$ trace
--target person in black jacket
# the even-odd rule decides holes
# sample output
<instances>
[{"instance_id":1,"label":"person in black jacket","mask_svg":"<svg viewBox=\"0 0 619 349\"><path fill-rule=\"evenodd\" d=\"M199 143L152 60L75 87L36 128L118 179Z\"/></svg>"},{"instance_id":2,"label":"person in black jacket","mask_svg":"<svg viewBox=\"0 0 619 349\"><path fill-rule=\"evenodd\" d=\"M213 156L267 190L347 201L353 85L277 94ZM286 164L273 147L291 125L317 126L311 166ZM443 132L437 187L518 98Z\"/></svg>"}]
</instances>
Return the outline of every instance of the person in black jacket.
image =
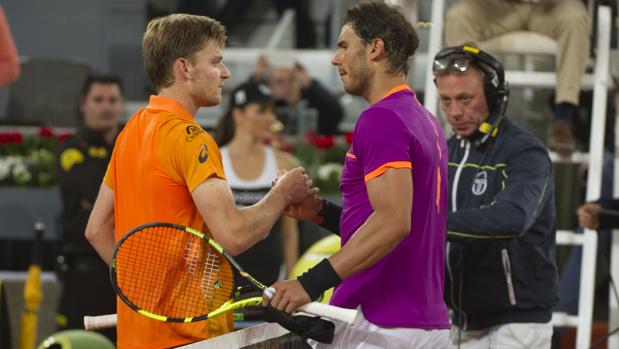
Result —
<instances>
[{"instance_id":1,"label":"person in black jacket","mask_svg":"<svg viewBox=\"0 0 619 349\"><path fill-rule=\"evenodd\" d=\"M265 55L259 57L253 79L257 81L264 81L268 83L276 102L276 109L288 109L285 113L277 113L287 130L297 131L296 126L299 109L314 109L317 114L317 123L314 128L318 134L338 134L338 126L344 116L344 112L336 96L328 90L319 82L311 77L304 66L297 61L290 67L283 65L271 67Z\"/></svg>"},{"instance_id":2,"label":"person in black jacket","mask_svg":"<svg viewBox=\"0 0 619 349\"><path fill-rule=\"evenodd\" d=\"M447 224L447 255L446 300L452 311L451 346L469 348L509 347L514 348L550 348L552 333L551 317L553 306L558 302L558 276L555 261L555 232L554 184L551 163L545 146L533 135L504 116L509 93L502 66L495 58L471 45L444 48L434 58L433 71L440 98L440 106L455 134L448 140L449 156L449 210Z\"/></svg>"},{"instance_id":3,"label":"person in black jacket","mask_svg":"<svg viewBox=\"0 0 619 349\"><path fill-rule=\"evenodd\" d=\"M109 162L123 112L123 100L121 80L115 76L105 75L93 75L86 78L81 94L80 109L83 117L78 133L62 142L58 152L59 185L63 204L59 220L61 230L59 263L60 277L63 282L63 290L58 311L67 319L66 329L83 329L83 315L102 315L116 312L116 298L109 279L109 269L84 237L85 228ZM103 332L114 341L115 330Z\"/></svg>"}]
</instances>

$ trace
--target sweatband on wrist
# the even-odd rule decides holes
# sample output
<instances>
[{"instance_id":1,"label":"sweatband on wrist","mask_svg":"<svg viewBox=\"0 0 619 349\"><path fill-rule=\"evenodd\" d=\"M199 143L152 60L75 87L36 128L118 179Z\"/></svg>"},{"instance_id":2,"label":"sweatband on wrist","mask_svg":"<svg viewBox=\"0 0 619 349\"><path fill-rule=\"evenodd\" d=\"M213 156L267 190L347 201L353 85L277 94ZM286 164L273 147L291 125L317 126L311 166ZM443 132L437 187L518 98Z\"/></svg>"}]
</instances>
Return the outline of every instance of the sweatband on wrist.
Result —
<instances>
[{"instance_id":1,"label":"sweatband on wrist","mask_svg":"<svg viewBox=\"0 0 619 349\"><path fill-rule=\"evenodd\" d=\"M340 235L340 220L342 209L343 208L323 198L322 201L322 206L321 210L317 214L317 216L314 220L314 222L322 227L327 230L335 234Z\"/></svg>"},{"instance_id":2,"label":"sweatband on wrist","mask_svg":"<svg viewBox=\"0 0 619 349\"><path fill-rule=\"evenodd\" d=\"M308 294L313 301L319 298L327 290L339 284L342 280L336 272L327 258L325 258L318 264L301 275L297 278Z\"/></svg>"}]
</instances>

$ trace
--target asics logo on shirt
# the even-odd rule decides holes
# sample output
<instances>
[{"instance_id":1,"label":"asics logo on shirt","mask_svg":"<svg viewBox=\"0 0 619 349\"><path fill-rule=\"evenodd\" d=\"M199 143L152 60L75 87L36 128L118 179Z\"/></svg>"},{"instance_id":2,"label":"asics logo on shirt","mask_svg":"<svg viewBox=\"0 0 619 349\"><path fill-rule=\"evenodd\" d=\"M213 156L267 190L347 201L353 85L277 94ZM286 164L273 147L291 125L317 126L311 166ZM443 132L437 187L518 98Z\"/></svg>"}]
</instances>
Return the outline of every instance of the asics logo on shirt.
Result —
<instances>
[{"instance_id":1,"label":"asics logo on shirt","mask_svg":"<svg viewBox=\"0 0 619 349\"><path fill-rule=\"evenodd\" d=\"M207 148L205 144L201 144L201 148L199 154L198 159L200 163L205 163L208 158L208 152Z\"/></svg>"},{"instance_id":2,"label":"asics logo on shirt","mask_svg":"<svg viewBox=\"0 0 619 349\"><path fill-rule=\"evenodd\" d=\"M196 126L191 125L186 127L187 136L186 137L186 142L190 142L194 140L199 134L204 133L204 130Z\"/></svg>"}]
</instances>

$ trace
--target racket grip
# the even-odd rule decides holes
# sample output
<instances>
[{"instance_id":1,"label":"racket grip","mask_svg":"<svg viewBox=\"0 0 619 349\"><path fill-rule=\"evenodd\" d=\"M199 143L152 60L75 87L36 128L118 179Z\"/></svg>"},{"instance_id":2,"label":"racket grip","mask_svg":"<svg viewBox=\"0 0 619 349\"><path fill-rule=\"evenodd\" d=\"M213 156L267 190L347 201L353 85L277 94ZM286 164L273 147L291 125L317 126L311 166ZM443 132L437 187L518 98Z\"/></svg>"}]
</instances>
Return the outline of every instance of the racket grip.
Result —
<instances>
[{"instance_id":1,"label":"racket grip","mask_svg":"<svg viewBox=\"0 0 619 349\"><path fill-rule=\"evenodd\" d=\"M357 310L342 308L334 306L324 304L316 302L312 302L300 307L297 311L305 312L306 313L340 321L349 324L353 324L357 316Z\"/></svg>"},{"instance_id":2,"label":"racket grip","mask_svg":"<svg viewBox=\"0 0 619 349\"><path fill-rule=\"evenodd\" d=\"M353 324L356 318L357 314L357 310L342 308L334 306L324 304L317 302L312 302L298 308L298 311L317 316L324 317L340 321L349 324ZM264 290L264 293L268 298L272 299L276 292L275 288L269 287Z\"/></svg>"},{"instance_id":3,"label":"racket grip","mask_svg":"<svg viewBox=\"0 0 619 349\"><path fill-rule=\"evenodd\" d=\"M90 331L115 327L117 323L117 314L108 314L110 315L94 316L84 316L84 326L85 330Z\"/></svg>"}]
</instances>

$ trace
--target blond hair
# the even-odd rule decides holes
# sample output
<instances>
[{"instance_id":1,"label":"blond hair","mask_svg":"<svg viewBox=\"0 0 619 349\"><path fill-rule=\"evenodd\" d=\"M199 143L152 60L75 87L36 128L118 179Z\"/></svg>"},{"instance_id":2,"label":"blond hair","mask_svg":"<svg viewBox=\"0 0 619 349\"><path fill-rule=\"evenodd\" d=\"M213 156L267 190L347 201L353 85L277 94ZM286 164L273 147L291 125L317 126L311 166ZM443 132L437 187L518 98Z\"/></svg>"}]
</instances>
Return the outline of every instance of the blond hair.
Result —
<instances>
[{"instance_id":1,"label":"blond hair","mask_svg":"<svg viewBox=\"0 0 619 349\"><path fill-rule=\"evenodd\" d=\"M167 16L154 19L148 25L143 37L143 56L145 69L153 84L153 88L157 91L170 86L174 83L173 66L177 58L188 58L193 64L194 54L202 49L210 42L214 43L223 49L226 39L225 28L217 21L208 17L184 14L172 14Z\"/></svg>"}]
</instances>

